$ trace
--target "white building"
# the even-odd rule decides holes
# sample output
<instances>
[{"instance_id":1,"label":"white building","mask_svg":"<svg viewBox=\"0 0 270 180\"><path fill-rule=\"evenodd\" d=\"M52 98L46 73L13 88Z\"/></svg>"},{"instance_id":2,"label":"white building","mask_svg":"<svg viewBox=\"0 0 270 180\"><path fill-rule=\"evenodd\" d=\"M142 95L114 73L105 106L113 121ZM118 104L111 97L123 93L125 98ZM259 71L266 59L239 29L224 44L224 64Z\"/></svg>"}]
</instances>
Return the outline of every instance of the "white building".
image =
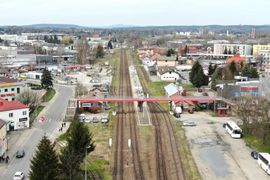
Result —
<instances>
[{"instance_id":1,"label":"white building","mask_svg":"<svg viewBox=\"0 0 270 180\"><path fill-rule=\"evenodd\" d=\"M16 57L17 55L17 47L4 46L0 46L0 56L7 57Z\"/></svg>"},{"instance_id":2,"label":"white building","mask_svg":"<svg viewBox=\"0 0 270 180\"><path fill-rule=\"evenodd\" d=\"M214 54L224 54L224 53L226 50L228 55L230 51L231 53L232 54L237 53L244 56L251 55L252 47L251 45L243 44L214 44Z\"/></svg>"},{"instance_id":3,"label":"white building","mask_svg":"<svg viewBox=\"0 0 270 180\"><path fill-rule=\"evenodd\" d=\"M270 60L270 50L260 50L259 53L259 55L263 57L263 61L264 60L269 62Z\"/></svg>"},{"instance_id":4,"label":"white building","mask_svg":"<svg viewBox=\"0 0 270 180\"><path fill-rule=\"evenodd\" d=\"M1 99L0 100L0 116L7 124L7 129L8 131L12 130L16 130L20 129L29 128L29 108L25 105L17 101L8 101Z\"/></svg>"},{"instance_id":5,"label":"white building","mask_svg":"<svg viewBox=\"0 0 270 180\"><path fill-rule=\"evenodd\" d=\"M25 84L16 80L17 79L13 79L5 77L0 77L0 98L1 98L8 101L14 101L18 94L19 95L21 93L23 88L24 88Z\"/></svg>"},{"instance_id":6,"label":"white building","mask_svg":"<svg viewBox=\"0 0 270 180\"><path fill-rule=\"evenodd\" d=\"M175 82L180 79L180 75L172 69L164 67L160 68L158 68L157 75L159 78L160 76L161 81L174 82Z\"/></svg>"},{"instance_id":7,"label":"white building","mask_svg":"<svg viewBox=\"0 0 270 180\"><path fill-rule=\"evenodd\" d=\"M14 42L22 42L26 40L27 40L27 36L23 35L19 35L13 34L14 35L6 34L2 34L4 35L0 35L0 38L3 40Z\"/></svg>"}]
</instances>

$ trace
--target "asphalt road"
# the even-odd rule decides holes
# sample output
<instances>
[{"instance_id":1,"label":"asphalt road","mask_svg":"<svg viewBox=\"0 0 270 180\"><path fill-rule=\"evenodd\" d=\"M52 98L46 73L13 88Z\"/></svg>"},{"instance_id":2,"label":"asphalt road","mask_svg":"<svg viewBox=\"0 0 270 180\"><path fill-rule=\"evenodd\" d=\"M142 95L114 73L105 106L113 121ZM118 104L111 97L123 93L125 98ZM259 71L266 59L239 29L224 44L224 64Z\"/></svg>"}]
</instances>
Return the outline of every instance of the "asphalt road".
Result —
<instances>
[{"instance_id":1,"label":"asphalt road","mask_svg":"<svg viewBox=\"0 0 270 180\"><path fill-rule=\"evenodd\" d=\"M44 115L46 120L43 125L36 121L33 126L30 130L25 130L22 134L17 142L21 148L25 150L26 154L22 159L16 159L13 155L7 167L1 169L0 178L2 180L7 180L12 179L15 172L17 171L21 171L28 175L30 167L30 161L35 153L36 147L41 138L45 134L51 138L57 138L53 136L53 132L58 130L61 123L60 122L64 117L68 101L73 95L73 91L71 87L63 86L55 86L58 92L57 96L52 99L52 103L48 105L48 109L41 115Z\"/></svg>"}]
</instances>

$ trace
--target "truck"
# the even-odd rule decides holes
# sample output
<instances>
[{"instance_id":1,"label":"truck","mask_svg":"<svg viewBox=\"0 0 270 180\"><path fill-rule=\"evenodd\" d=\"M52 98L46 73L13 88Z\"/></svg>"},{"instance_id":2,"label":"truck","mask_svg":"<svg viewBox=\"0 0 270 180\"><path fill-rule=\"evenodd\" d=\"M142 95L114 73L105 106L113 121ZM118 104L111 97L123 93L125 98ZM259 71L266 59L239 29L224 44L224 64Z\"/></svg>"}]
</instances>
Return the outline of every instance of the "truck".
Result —
<instances>
[{"instance_id":1,"label":"truck","mask_svg":"<svg viewBox=\"0 0 270 180\"><path fill-rule=\"evenodd\" d=\"M182 108L180 107L175 107L173 111L173 113L176 118L180 118L180 116L182 112Z\"/></svg>"}]
</instances>

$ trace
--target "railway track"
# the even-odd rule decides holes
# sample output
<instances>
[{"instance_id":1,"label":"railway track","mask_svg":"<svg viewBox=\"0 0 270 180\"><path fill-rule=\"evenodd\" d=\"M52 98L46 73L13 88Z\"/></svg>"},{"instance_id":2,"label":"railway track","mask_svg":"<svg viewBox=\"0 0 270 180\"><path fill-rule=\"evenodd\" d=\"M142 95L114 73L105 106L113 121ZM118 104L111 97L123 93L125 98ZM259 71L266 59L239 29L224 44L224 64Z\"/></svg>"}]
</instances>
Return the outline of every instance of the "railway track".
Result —
<instances>
[{"instance_id":1,"label":"railway track","mask_svg":"<svg viewBox=\"0 0 270 180\"><path fill-rule=\"evenodd\" d=\"M155 151L156 168L155 172L156 174L156 178L162 180L171 179L184 180L186 179L184 173L181 162L181 157L178 148L178 142L174 134L173 126L170 120L168 113L162 108L160 104L156 103L148 103L148 105L151 115L152 122L155 128L155 143L156 153ZM137 67L137 73L141 75L141 77L147 77L143 79L140 79L142 84L144 93L149 93L147 83L148 79L148 75L144 69L141 69L144 67ZM161 126L165 123L165 127ZM172 167L169 170L168 167ZM169 159L169 154L171 155Z\"/></svg>"},{"instance_id":2,"label":"railway track","mask_svg":"<svg viewBox=\"0 0 270 180\"><path fill-rule=\"evenodd\" d=\"M116 126L115 135L116 133L115 142L114 160L113 167L113 179L117 180L130 179L138 179L144 180L144 174L140 158L138 137L137 132L135 112L134 105L133 103L118 103L117 119ZM120 66L120 81L118 89L118 95L123 97L128 96L132 96L132 91L130 79L128 63L126 50L121 49ZM130 148L127 145L128 139L131 139L132 144Z\"/></svg>"}]
</instances>

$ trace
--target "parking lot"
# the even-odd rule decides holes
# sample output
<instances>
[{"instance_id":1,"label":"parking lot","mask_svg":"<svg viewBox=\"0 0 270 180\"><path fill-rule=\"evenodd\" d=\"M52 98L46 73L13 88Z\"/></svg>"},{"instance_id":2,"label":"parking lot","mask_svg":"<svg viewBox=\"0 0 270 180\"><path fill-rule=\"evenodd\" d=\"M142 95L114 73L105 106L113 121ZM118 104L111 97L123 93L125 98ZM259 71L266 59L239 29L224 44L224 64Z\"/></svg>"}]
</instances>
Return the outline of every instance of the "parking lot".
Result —
<instances>
[{"instance_id":1,"label":"parking lot","mask_svg":"<svg viewBox=\"0 0 270 180\"><path fill-rule=\"evenodd\" d=\"M91 123L95 124L96 123L108 123L109 119L108 116L108 112L96 113L95 114L87 112L85 112L81 114L80 113L79 118L81 122Z\"/></svg>"},{"instance_id":2,"label":"parking lot","mask_svg":"<svg viewBox=\"0 0 270 180\"><path fill-rule=\"evenodd\" d=\"M209 180L222 179L233 179L237 180L242 179L254 179L263 180L269 179L269 177L259 166L256 160L253 159L250 154L252 150L248 147L246 145L243 139L233 139L226 131L222 126L227 120L235 120L230 118L219 118L210 116L206 113L201 112L197 112L193 114L182 114L181 121L195 122L197 126L185 126L186 136L196 163L203 179Z\"/></svg>"}]
</instances>

